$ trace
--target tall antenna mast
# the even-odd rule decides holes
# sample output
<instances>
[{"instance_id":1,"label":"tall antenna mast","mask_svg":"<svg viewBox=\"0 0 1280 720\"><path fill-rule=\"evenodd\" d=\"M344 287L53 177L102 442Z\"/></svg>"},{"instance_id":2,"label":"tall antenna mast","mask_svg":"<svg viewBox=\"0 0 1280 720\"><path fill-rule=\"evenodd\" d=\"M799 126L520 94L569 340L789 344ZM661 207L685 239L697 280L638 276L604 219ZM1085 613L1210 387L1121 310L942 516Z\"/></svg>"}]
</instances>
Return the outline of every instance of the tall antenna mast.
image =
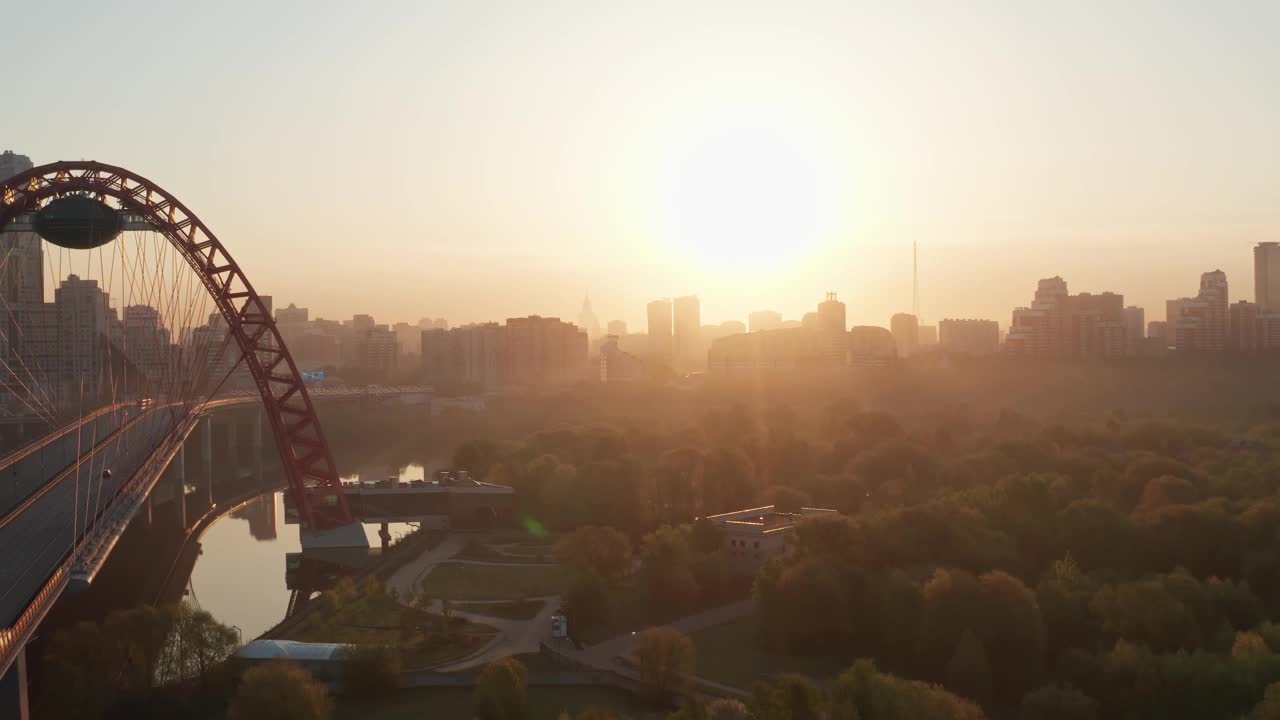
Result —
<instances>
[{"instance_id":1,"label":"tall antenna mast","mask_svg":"<svg viewBox=\"0 0 1280 720\"><path fill-rule=\"evenodd\" d=\"M913 290L912 313L919 322L918 274L917 253L917 243L913 239Z\"/></svg>"}]
</instances>

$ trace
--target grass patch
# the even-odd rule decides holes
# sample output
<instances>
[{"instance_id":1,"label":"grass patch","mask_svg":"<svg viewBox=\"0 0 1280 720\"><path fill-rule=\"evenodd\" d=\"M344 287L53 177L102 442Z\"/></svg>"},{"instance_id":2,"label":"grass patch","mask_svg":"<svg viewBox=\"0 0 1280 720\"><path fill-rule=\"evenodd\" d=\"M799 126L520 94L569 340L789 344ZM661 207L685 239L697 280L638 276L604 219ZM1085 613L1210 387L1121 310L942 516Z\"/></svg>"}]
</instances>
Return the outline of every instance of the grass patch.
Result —
<instances>
[{"instance_id":1,"label":"grass patch","mask_svg":"<svg viewBox=\"0 0 1280 720\"><path fill-rule=\"evenodd\" d=\"M497 603L457 603L452 607L456 610L489 617L513 620L529 620L537 616L544 608L546 601L538 600L516 600Z\"/></svg>"},{"instance_id":2,"label":"grass patch","mask_svg":"<svg viewBox=\"0 0 1280 720\"><path fill-rule=\"evenodd\" d=\"M724 624L703 629L692 634L697 653L696 664L698 675L716 682L749 690L754 682L769 679L779 673L801 673L819 681L832 679L850 664L834 658L782 655L762 649L755 642L754 617L744 617Z\"/></svg>"},{"instance_id":3,"label":"grass patch","mask_svg":"<svg viewBox=\"0 0 1280 720\"><path fill-rule=\"evenodd\" d=\"M366 702L347 702L340 699L335 703L333 720L419 720L426 718L445 720L471 720L475 713L473 688L416 688L402 690L388 697ZM562 711L568 711L572 715L590 706L601 706L613 709L618 715L641 720L660 720L670 713L670 709L643 704L635 697L616 689L600 687L575 687L535 686L528 689L528 720L556 720Z\"/></svg>"},{"instance_id":4,"label":"grass patch","mask_svg":"<svg viewBox=\"0 0 1280 720\"><path fill-rule=\"evenodd\" d=\"M498 566L447 562L436 566L423 581L423 589L433 597L458 601L473 600L517 600L525 598L560 594L566 586L566 573L562 567L555 565Z\"/></svg>"},{"instance_id":5,"label":"grass patch","mask_svg":"<svg viewBox=\"0 0 1280 720\"><path fill-rule=\"evenodd\" d=\"M542 563L553 562L551 544L540 542L508 542L474 539L468 542L456 557L460 559L504 563Z\"/></svg>"},{"instance_id":6,"label":"grass patch","mask_svg":"<svg viewBox=\"0 0 1280 720\"><path fill-rule=\"evenodd\" d=\"M405 669L428 667L470 654L487 644L496 633L495 628L455 617L446 625L442 616L406 607L383 593L354 598L338 609L323 606L291 628L283 637L304 642L394 645L400 648Z\"/></svg>"}]
</instances>

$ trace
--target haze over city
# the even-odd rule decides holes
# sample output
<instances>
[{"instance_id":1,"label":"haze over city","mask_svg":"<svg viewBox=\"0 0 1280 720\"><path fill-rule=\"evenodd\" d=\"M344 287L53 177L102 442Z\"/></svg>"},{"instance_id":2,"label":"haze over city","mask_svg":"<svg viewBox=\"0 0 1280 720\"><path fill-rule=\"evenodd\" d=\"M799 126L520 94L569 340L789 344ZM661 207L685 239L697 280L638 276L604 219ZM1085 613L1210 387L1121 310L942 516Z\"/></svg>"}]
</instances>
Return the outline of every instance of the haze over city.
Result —
<instances>
[{"instance_id":1,"label":"haze over city","mask_svg":"<svg viewBox=\"0 0 1280 720\"><path fill-rule=\"evenodd\" d=\"M647 299L698 293L706 321L736 320L765 307L798 319L823 290L839 291L853 323L885 325L890 314L910 308L912 241L920 245L920 312L925 318L990 317L1007 326L1009 307L1024 303L1037 278L1062 275L1079 291L1115 290L1148 311L1194 287L1200 272L1219 267L1243 289L1253 242L1280 237L1280 104L1271 86L1280 56L1274 37L1280 14L1274 3L1140 2L1117 7L1031 3L848 3L676 5L382 3L366 12L327 2L302 6L233 2L192 10L165 2L119 6L29 4L6 11L8 52L40 69L3 122L4 144L35 159L124 159L198 208L260 285L327 318L367 311L385 323L440 315L457 324L534 313L571 318L588 291L599 315L640 328ZM73 53L50 55L39 48L52 31L68 46L88 47L105 38L141 68L118 77L89 74Z\"/></svg>"},{"instance_id":2,"label":"haze over city","mask_svg":"<svg viewBox=\"0 0 1280 720\"><path fill-rule=\"evenodd\" d=\"M1031 1L571 2L564 0L72 3L0 6L9 84L0 121L0 720L1203 720L1280 720L1280 3L1252 0L1055 3Z\"/></svg>"}]
</instances>

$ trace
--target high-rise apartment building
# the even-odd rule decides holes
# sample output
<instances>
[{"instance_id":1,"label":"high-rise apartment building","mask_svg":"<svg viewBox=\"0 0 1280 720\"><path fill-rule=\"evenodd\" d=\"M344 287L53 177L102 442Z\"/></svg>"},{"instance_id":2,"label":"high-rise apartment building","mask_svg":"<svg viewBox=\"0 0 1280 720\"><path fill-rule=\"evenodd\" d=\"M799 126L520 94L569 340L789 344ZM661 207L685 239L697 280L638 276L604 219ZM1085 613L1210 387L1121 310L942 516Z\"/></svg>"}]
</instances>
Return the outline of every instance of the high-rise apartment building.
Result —
<instances>
[{"instance_id":1,"label":"high-rise apartment building","mask_svg":"<svg viewBox=\"0 0 1280 720\"><path fill-rule=\"evenodd\" d=\"M17 154L11 150L7 150L0 154L0 182L33 168L33 164L29 157Z\"/></svg>"},{"instance_id":2,"label":"high-rise apartment building","mask_svg":"<svg viewBox=\"0 0 1280 720\"><path fill-rule=\"evenodd\" d=\"M849 339L845 304L837 299L836 293L828 291L823 302L819 303L815 319L811 318L811 325L819 331L819 351L827 363L837 365L848 364Z\"/></svg>"},{"instance_id":3,"label":"high-rise apartment building","mask_svg":"<svg viewBox=\"0 0 1280 720\"><path fill-rule=\"evenodd\" d=\"M421 337L423 330L416 325L406 322L398 322L390 327L396 336L400 361L398 366L403 367L420 366Z\"/></svg>"},{"instance_id":4,"label":"high-rise apartment building","mask_svg":"<svg viewBox=\"0 0 1280 720\"><path fill-rule=\"evenodd\" d=\"M1091 357L1112 358L1124 355L1126 343L1124 336L1127 327L1125 322L1123 296L1115 293L1105 292L1098 294L1083 293L1067 297L1064 328L1065 336L1062 345L1065 354L1072 357Z\"/></svg>"},{"instance_id":5,"label":"high-rise apartment building","mask_svg":"<svg viewBox=\"0 0 1280 720\"><path fill-rule=\"evenodd\" d=\"M1000 340L999 327L997 321L980 319L944 319L939 324L940 346L944 351L980 355L998 353Z\"/></svg>"},{"instance_id":6,"label":"high-rise apartment building","mask_svg":"<svg viewBox=\"0 0 1280 720\"><path fill-rule=\"evenodd\" d=\"M825 300L818 305L818 319L819 327L822 331L830 333L845 333L848 329L846 319L846 307L844 303L837 300L836 292L827 292Z\"/></svg>"},{"instance_id":7,"label":"high-rise apartment building","mask_svg":"<svg viewBox=\"0 0 1280 720\"><path fill-rule=\"evenodd\" d=\"M780 313L773 311L766 310L751 312L748 319L748 328L750 332L756 332L776 329L782 326L782 317Z\"/></svg>"},{"instance_id":8,"label":"high-rise apartment building","mask_svg":"<svg viewBox=\"0 0 1280 720\"><path fill-rule=\"evenodd\" d=\"M904 358L912 356L917 352L919 344L919 325L917 316L907 313L899 313L891 316L890 329L896 345L898 356Z\"/></svg>"},{"instance_id":9,"label":"high-rise apartment building","mask_svg":"<svg viewBox=\"0 0 1280 720\"><path fill-rule=\"evenodd\" d=\"M577 326L587 333L589 340L593 340L599 337L601 333L599 321L591 306L589 296L584 296L583 303L578 316Z\"/></svg>"},{"instance_id":10,"label":"high-rise apartment building","mask_svg":"<svg viewBox=\"0 0 1280 720\"><path fill-rule=\"evenodd\" d=\"M1254 249L1255 295L1255 302L1258 306L1260 314L1280 314L1280 242L1263 242L1257 244Z\"/></svg>"},{"instance_id":11,"label":"high-rise apartment building","mask_svg":"<svg viewBox=\"0 0 1280 720\"><path fill-rule=\"evenodd\" d=\"M1124 308L1123 315L1126 336L1125 341L1125 354L1131 356L1138 355L1145 338L1146 325L1144 308L1136 306L1129 306Z\"/></svg>"},{"instance_id":12,"label":"high-rise apartment building","mask_svg":"<svg viewBox=\"0 0 1280 720\"><path fill-rule=\"evenodd\" d=\"M358 332L370 330L377 324L373 316L365 314L355 314L350 322L350 327Z\"/></svg>"},{"instance_id":13,"label":"high-rise apartment building","mask_svg":"<svg viewBox=\"0 0 1280 720\"><path fill-rule=\"evenodd\" d=\"M1161 353L1169 349L1173 343L1168 332L1168 325L1167 321L1150 321L1147 326L1147 337L1150 346L1154 346Z\"/></svg>"},{"instance_id":14,"label":"high-rise apartment building","mask_svg":"<svg viewBox=\"0 0 1280 720\"><path fill-rule=\"evenodd\" d=\"M622 320L613 320L608 322L607 327L607 334L619 337L625 336L627 333L627 323Z\"/></svg>"},{"instance_id":15,"label":"high-rise apartment building","mask_svg":"<svg viewBox=\"0 0 1280 720\"><path fill-rule=\"evenodd\" d=\"M275 318L277 325L304 325L308 322L309 316L309 310L306 308L299 308L291 302L286 308L282 308L276 311Z\"/></svg>"},{"instance_id":16,"label":"high-rise apartment building","mask_svg":"<svg viewBox=\"0 0 1280 720\"><path fill-rule=\"evenodd\" d=\"M1065 345L1064 325L1069 294L1067 284L1060 276L1039 280L1033 301L1029 307L1014 308L1006 342L1006 350L1009 355L1028 357L1046 357L1063 353Z\"/></svg>"},{"instance_id":17,"label":"high-rise apartment building","mask_svg":"<svg viewBox=\"0 0 1280 720\"><path fill-rule=\"evenodd\" d=\"M1205 336L1203 340L1204 349L1211 352L1221 352L1226 349L1229 311L1228 283L1225 273L1219 270L1204 273L1201 277L1200 291L1198 297L1208 305L1208 319Z\"/></svg>"},{"instance_id":18,"label":"high-rise apartment building","mask_svg":"<svg viewBox=\"0 0 1280 720\"><path fill-rule=\"evenodd\" d=\"M608 383L627 382L642 379L644 375L644 369L643 362L638 358L621 350L618 344L618 336L610 334L602 345L600 353L600 381Z\"/></svg>"},{"instance_id":19,"label":"high-rise apartment building","mask_svg":"<svg viewBox=\"0 0 1280 720\"><path fill-rule=\"evenodd\" d=\"M110 311L107 293L99 287L97 280L81 278L73 273L67 277L55 291L55 303L57 311L58 351L61 379L73 383L80 381L91 387L103 387L101 375L108 366L108 345L111 329L110 318L115 315Z\"/></svg>"},{"instance_id":20,"label":"high-rise apartment building","mask_svg":"<svg viewBox=\"0 0 1280 720\"><path fill-rule=\"evenodd\" d=\"M1083 293L1070 296L1066 281L1057 276L1040 280L1031 307L1015 308L1005 343L1006 352L1011 356L1034 357L1112 357L1126 353L1127 342L1124 338L1128 330L1122 296L1111 292L1097 294Z\"/></svg>"},{"instance_id":21,"label":"high-rise apartment building","mask_svg":"<svg viewBox=\"0 0 1280 720\"><path fill-rule=\"evenodd\" d=\"M421 353L424 372L430 383L458 382L488 386L507 384L538 385L569 382L585 378L588 360L588 339L586 333L574 325L555 318L530 317L508 319L505 325L490 323L461 326L450 330L432 329L423 332Z\"/></svg>"},{"instance_id":22,"label":"high-rise apartment building","mask_svg":"<svg viewBox=\"0 0 1280 720\"><path fill-rule=\"evenodd\" d=\"M1195 298L1185 298L1167 301L1167 320L1169 324L1168 332L1173 335L1173 347L1180 352L1221 352L1226 349L1229 323L1228 298L1228 284L1225 274L1219 270L1202 273L1199 292Z\"/></svg>"},{"instance_id":23,"label":"high-rise apartment building","mask_svg":"<svg viewBox=\"0 0 1280 720\"><path fill-rule=\"evenodd\" d=\"M1255 303L1242 300L1229 306L1229 349L1234 352L1243 353L1255 352L1261 348L1259 333L1260 317L1259 306Z\"/></svg>"},{"instance_id":24,"label":"high-rise apartment building","mask_svg":"<svg viewBox=\"0 0 1280 720\"><path fill-rule=\"evenodd\" d=\"M541 384L556 383L581 378L585 370L588 351L587 333L572 324L553 318L530 316L508 319L505 327L507 350L507 375L509 382L516 384Z\"/></svg>"},{"instance_id":25,"label":"high-rise apartment building","mask_svg":"<svg viewBox=\"0 0 1280 720\"><path fill-rule=\"evenodd\" d=\"M4 309L0 314L0 359L10 359L28 356L28 337L31 333L36 315L43 314L44 294L44 274L41 239L33 233L2 233L0 237L0 291Z\"/></svg>"},{"instance_id":26,"label":"high-rise apartment building","mask_svg":"<svg viewBox=\"0 0 1280 720\"><path fill-rule=\"evenodd\" d=\"M650 302L647 307L647 330L649 346L649 353L666 358L671 358L673 349L672 304L670 300L663 299Z\"/></svg>"},{"instance_id":27,"label":"high-rise apartment building","mask_svg":"<svg viewBox=\"0 0 1280 720\"><path fill-rule=\"evenodd\" d=\"M153 382L164 382L168 379L171 339L169 330L163 326L158 309L145 305L126 306L123 311L124 341L123 351L132 364Z\"/></svg>"},{"instance_id":28,"label":"high-rise apartment building","mask_svg":"<svg viewBox=\"0 0 1280 720\"><path fill-rule=\"evenodd\" d=\"M683 296L675 299L673 305L673 327L674 357L678 365L689 370L700 370L705 368L705 351L702 343L701 332L700 303L697 296Z\"/></svg>"}]
</instances>

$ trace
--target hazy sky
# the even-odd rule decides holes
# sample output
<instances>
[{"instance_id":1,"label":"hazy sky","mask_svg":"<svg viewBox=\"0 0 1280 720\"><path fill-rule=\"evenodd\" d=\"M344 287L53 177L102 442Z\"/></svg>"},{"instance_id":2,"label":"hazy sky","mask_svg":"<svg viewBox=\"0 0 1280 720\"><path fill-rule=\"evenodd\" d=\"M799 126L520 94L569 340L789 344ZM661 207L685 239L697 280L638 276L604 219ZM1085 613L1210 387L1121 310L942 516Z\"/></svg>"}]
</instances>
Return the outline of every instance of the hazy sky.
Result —
<instances>
[{"instance_id":1,"label":"hazy sky","mask_svg":"<svg viewBox=\"0 0 1280 720\"><path fill-rule=\"evenodd\" d=\"M769 2L268 2L170 2L10 2L1 13L10 86L0 102L0 145L44 161L85 158L127 166L175 193L222 238L260 291L332 318L370 311L382 322L442 315L454 323L536 313L573 318L588 289L602 321L620 317L641 328L646 300L697 292L706 322L737 318L766 307L796 318L833 289L848 303L851 322L887 324L890 313L911 307L911 241L920 242L921 308L927 323L944 316L987 316L1007 325L1012 305L1029 302L1037 278L1061 273L1073 291L1117 290L1161 320L1164 299L1194 293L1202 270L1226 270L1234 299L1252 299L1251 245L1280 235L1280 2Z\"/></svg>"}]
</instances>

